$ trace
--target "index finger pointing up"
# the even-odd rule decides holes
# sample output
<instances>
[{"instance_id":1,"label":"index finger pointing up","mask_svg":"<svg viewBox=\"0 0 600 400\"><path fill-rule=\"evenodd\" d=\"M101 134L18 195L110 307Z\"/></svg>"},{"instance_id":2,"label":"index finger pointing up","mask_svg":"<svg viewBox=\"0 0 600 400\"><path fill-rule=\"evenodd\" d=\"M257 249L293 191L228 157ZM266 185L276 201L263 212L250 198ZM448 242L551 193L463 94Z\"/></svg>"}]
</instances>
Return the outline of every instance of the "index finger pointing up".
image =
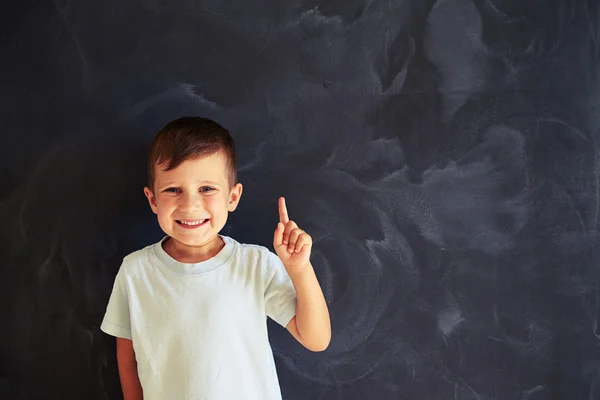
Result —
<instances>
[{"instance_id":1,"label":"index finger pointing up","mask_svg":"<svg viewBox=\"0 0 600 400\"><path fill-rule=\"evenodd\" d=\"M286 204L284 197L280 197L278 203L280 222L282 222L285 226L289 220Z\"/></svg>"}]
</instances>

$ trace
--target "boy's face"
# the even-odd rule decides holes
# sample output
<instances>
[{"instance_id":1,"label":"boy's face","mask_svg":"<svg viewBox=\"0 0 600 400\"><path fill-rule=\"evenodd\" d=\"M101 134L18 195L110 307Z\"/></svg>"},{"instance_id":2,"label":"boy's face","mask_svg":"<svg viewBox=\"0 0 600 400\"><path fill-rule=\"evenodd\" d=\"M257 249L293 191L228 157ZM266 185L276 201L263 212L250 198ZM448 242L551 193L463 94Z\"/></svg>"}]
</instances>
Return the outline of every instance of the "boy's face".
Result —
<instances>
[{"instance_id":1,"label":"boy's face","mask_svg":"<svg viewBox=\"0 0 600 400\"><path fill-rule=\"evenodd\" d=\"M242 187L239 183L230 188L228 177L228 169L226 157L219 152L196 159L189 159L170 171L166 171L161 168L162 164L155 166L154 192L147 187L143 190L148 199L153 212L157 214L159 225L165 233L185 247L192 248L203 247L214 242L217 236L227 221L228 213L235 210L241 197Z\"/></svg>"}]
</instances>

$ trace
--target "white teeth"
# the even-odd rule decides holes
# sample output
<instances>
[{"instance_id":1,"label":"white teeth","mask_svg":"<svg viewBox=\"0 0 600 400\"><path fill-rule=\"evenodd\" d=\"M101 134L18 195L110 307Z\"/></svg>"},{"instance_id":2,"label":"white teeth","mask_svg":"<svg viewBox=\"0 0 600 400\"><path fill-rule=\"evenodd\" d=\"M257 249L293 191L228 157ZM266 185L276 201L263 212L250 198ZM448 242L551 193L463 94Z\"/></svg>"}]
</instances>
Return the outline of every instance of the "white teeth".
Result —
<instances>
[{"instance_id":1,"label":"white teeth","mask_svg":"<svg viewBox=\"0 0 600 400\"><path fill-rule=\"evenodd\" d=\"M196 226L201 224L205 222L207 220L201 220L197 221L179 221L183 224L190 226Z\"/></svg>"}]
</instances>

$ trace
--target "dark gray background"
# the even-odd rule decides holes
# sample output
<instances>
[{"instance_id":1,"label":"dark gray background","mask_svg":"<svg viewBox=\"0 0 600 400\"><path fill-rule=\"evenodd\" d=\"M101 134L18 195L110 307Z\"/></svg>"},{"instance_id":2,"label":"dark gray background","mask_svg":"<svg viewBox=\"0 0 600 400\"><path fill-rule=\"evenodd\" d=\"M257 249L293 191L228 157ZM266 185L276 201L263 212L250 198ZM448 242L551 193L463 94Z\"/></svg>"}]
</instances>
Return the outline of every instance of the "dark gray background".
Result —
<instances>
[{"instance_id":1,"label":"dark gray background","mask_svg":"<svg viewBox=\"0 0 600 400\"><path fill-rule=\"evenodd\" d=\"M146 145L161 126L180 115L207 115L230 129L238 145L244 196L224 232L242 241L270 246L277 219L276 197L286 195L291 216L315 238L313 261L330 305L334 338L328 351L316 355L302 349L281 327L270 326L284 399L600 399L600 251L598 246L599 180L599 9L597 1L503 0L295 1L22 0L4 2L0 16L0 241L0 399L118 399L120 395L113 340L98 330L121 257L162 237L143 195Z\"/></svg>"}]
</instances>

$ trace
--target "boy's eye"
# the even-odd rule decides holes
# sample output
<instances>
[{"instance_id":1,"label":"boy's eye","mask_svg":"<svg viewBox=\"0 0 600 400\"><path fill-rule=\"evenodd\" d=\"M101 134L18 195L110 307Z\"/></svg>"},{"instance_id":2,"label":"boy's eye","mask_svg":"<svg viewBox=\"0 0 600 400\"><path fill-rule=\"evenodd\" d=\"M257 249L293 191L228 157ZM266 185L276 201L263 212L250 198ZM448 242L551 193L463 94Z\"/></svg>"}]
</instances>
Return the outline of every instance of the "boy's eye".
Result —
<instances>
[{"instance_id":1,"label":"boy's eye","mask_svg":"<svg viewBox=\"0 0 600 400\"><path fill-rule=\"evenodd\" d=\"M164 192L171 193L179 193L180 189L172 187L165 189Z\"/></svg>"},{"instance_id":2,"label":"boy's eye","mask_svg":"<svg viewBox=\"0 0 600 400\"><path fill-rule=\"evenodd\" d=\"M198 190L202 193L205 193L210 192L214 190L214 188L206 186L204 187L202 187Z\"/></svg>"}]
</instances>

